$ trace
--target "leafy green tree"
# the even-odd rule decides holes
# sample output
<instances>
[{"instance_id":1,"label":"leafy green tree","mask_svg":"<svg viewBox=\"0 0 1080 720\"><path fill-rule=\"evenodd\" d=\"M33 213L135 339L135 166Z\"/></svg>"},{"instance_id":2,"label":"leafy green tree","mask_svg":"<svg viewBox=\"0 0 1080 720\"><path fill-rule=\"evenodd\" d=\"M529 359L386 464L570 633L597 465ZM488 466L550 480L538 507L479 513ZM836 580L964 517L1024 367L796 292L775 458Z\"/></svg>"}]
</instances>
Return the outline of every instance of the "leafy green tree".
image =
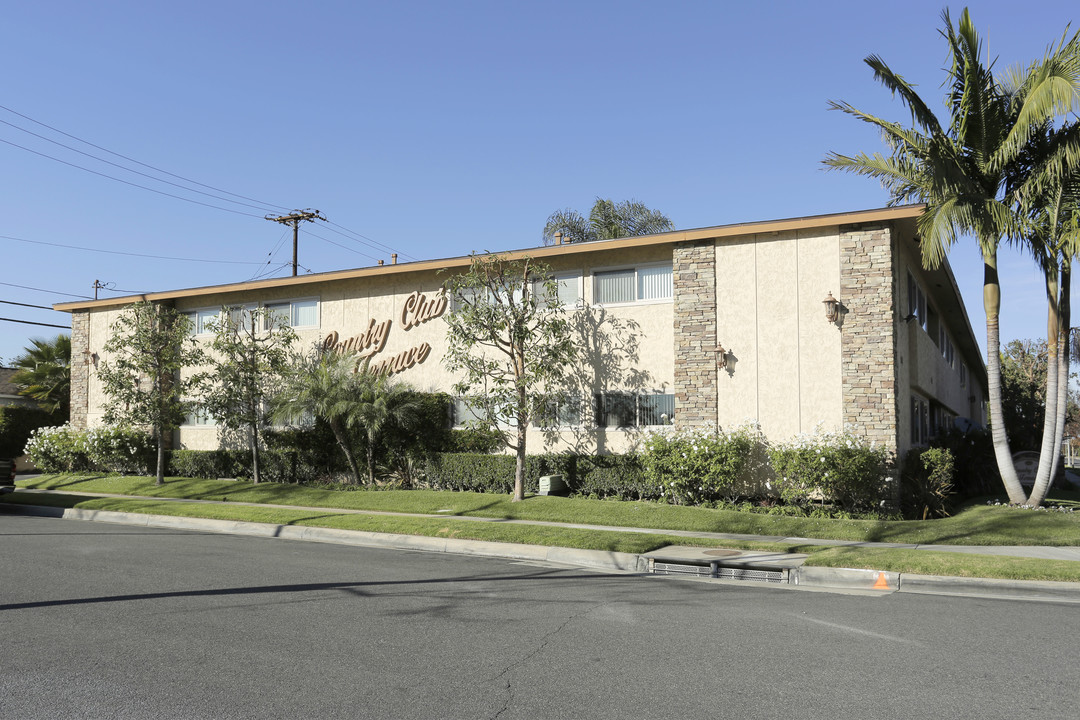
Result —
<instances>
[{"instance_id":1,"label":"leafy green tree","mask_svg":"<svg viewBox=\"0 0 1080 720\"><path fill-rule=\"evenodd\" d=\"M415 430L420 419L421 405L420 397L407 385L393 380L389 374L371 372L365 363L354 372L350 414L352 421L363 433L363 443L367 461L368 483L373 485L375 481L375 456L381 437L392 429L409 431Z\"/></svg>"},{"instance_id":2,"label":"leafy green tree","mask_svg":"<svg viewBox=\"0 0 1080 720\"><path fill-rule=\"evenodd\" d=\"M572 243L640 236L674 230L674 225L668 217L634 200L617 202L607 199L597 198L587 218L569 208L556 212L549 216L543 231L544 244L549 245L555 243L555 234L562 232L563 242Z\"/></svg>"},{"instance_id":3,"label":"leafy green tree","mask_svg":"<svg viewBox=\"0 0 1080 720\"><path fill-rule=\"evenodd\" d=\"M1051 118L1070 109L1080 99L1076 36L1025 70L1009 92L996 81L982 58L982 44L966 8L955 28L946 10L942 34L949 46L950 62L946 76L948 121L942 124L910 84L875 55L865 59L879 81L898 96L911 112L915 127L911 128L864 113L846 103L831 103L833 107L881 129L890 155L860 153L854 156L830 153L824 161L826 165L879 180L891 194L891 203L924 202L927 207L917 222L924 265L937 267L961 234L971 234L978 245L984 264L984 308L986 312L989 402L995 454L1003 483L1013 504L1027 500L1012 463L1002 409L1000 340L999 334L1000 290L998 279L998 249L1004 238L1020 239L1022 223L1007 188L1023 163L1031 136Z\"/></svg>"},{"instance_id":4,"label":"leafy green tree","mask_svg":"<svg viewBox=\"0 0 1080 720\"><path fill-rule=\"evenodd\" d=\"M243 432L252 456L252 481L257 484L261 480L260 459L263 432L266 425L268 399L276 393L287 368L290 348L297 338L286 317L262 307L246 308L227 306L210 326L213 331L210 381L202 393L206 410L228 430Z\"/></svg>"},{"instance_id":5,"label":"leafy green tree","mask_svg":"<svg viewBox=\"0 0 1080 720\"><path fill-rule=\"evenodd\" d=\"M474 255L467 273L450 277L445 284L452 301L450 312L446 315L448 348L442 362L451 372L460 373L462 379L454 385L454 391L480 409L480 424L502 429L505 445L516 452L517 459L513 500L524 500L524 475L527 429L533 420L543 417L550 406L543 390L557 387L563 378L564 368L575 361L577 353L566 314L560 304L547 299L557 297L557 287L547 267L527 257L513 261L497 254Z\"/></svg>"},{"instance_id":6,"label":"leafy green tree","mask_svg":"<svg viewBox=\"0 0 1080 720\"><path fill-rule=\"evenodd\" d=\"M184 373L187 369L201 364L206 359L190 334L191 321L171 308L148 302L138 302L123 310L112 327L110 336L104 347L106 357L100 364L98 375L107 398L105 405L105 421L111 424L128 424L148 427L157 443L156 485L164 484L165 445L172 432L196 404L189 399L204 382L200 373Z\"/></svg>"},{"instance_id":7,"label":"leafy green tree","mask_svg":"<svg viewBox=\"0 0 1080 720\"><path fill-rule=\"evenodd\" d=\"M71 358L71 341L69 336L60 334L53 340L31 339L31 347L24 348L24 353L13 359L12 366L18 370L12 377L12 382L18 387L21 394L34 400L45 410L58 416L66 418L69 413L70 402Z\"/></svg>"}]
</instances>

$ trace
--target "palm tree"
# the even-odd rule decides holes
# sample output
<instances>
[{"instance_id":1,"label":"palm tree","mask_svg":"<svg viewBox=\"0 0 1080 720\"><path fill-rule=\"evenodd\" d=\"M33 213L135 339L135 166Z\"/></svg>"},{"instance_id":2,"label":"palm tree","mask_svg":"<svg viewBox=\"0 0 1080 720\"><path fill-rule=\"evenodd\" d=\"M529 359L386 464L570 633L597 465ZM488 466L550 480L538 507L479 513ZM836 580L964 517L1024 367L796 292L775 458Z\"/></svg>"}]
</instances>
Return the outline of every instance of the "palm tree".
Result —
<instances>
[{"instance_id":1,"label":"palm tree","mask_svg":"<svg viewBox=\"0 0 1080 720\"><path fill-rule=\"evenodd\" d=\"M665 232L674 230L674 225L668 217L634 200L615 203L609 199L597 198L587 218L572 209L557 211L548 218L543 231L544 245L554 244L555 233L562 233L564 242L573 243L629 237Z\"/></svg>"},{"instance_id":2,"label":"palm tree","mask_svg":"<svg viewBox=\"0 0 1080 720\"><path fill-rule=\"evenodd\" d=\"M351 415L355 423L364 432L369 485L374 483L374 455L380 435L392 426L410 430L417 423L420 411L420 400L407 385L393 381L388 375L369 372L366 364L354 375L355 393Z\"/></svg>"},{"instance_id":3,"label":"palm tree","mask_svg":"<svg viewBox=\"0 0 1080 720\"><path fill-rule=\"evenodd\" d=\"M962 232L974 236L984 263L984 307L986 315L990 418L995 456L1010 502L1020 504L1027 498L1016 474L1002 420L999 325L1000 297L997 264L998 249L1002 240L1020 238L1020 223L1005 189L1022 160L1027 142L1044 122L1075 103L1080 80L1070 59L1076 56L1077 36L1028 69L1016 93L1008 93L994 80L990 67L983 64L981 41L965 8L955 29L947 10L943 14L945 29L941 31L950 49L951 65L947 70L949 123L944 126L904 78L890 69L877 55L865 59L877 78L909 108L916 127L910 128L862 112L843 102L831 106L879 128L891 152L888 158L879 153L848 156L830 152L824 162L828 166L879 179L891 193L891 203L924 202L927 207L917 222L924 265L937 267Z\"/></svg>"},{"instance_id":4,"label":"palm tree","mask_svg":"<svg viewBox=\"0 0 1080 720\"><path fill-rule=\"evenodd\" d=\"M1045 412L1040 462L1032 492L1026 504L1039 506L1045 498L1060 461L1060 444L1063 437L1068 396L1070 319L1071 262L1080 249L1080 123L1073 122L1057 129L1047 123L1028 145L1031 162L1012 193L1020 210L1028 220L1028 247L1045 273L1048 307L1047 348L1048 352Z\"/></svg>"},{"instance_id":5,"label":"palm tree","mask_svg":"<svg viewBox=\"0 0 1080 720\"><path fill-rule=\"evenodd\" d=\"M32 339L32 347L24 348L24 353L13 360L13 367L18 370L12 377L12 382L19 388L19 393L35 400L48 412L66 417L69 411L70 401L70 381L71 341L68 335L58 335L54 340Z\"/></svg>"},{"instance_id":6,"label":"palm tree","mask_svg":"<svg viewBox=\"0 0 1080 720\"><path fill-rule=\"evenodd\" d=\"M355 482L361 485L361 474L354 450L354 432L362 432L365 449L368 481L374 484L374 453L380 435L391 426L411 427L419 416L419 401L406 385L395 382L385 375L369 372L366 361L359 364L355 354L328 352L295 360L284 384L284 389L272 402L271 417L277 421L298 421L304 418L321 418L325 420L347 460Z\"/></svg>"}]
</instances>

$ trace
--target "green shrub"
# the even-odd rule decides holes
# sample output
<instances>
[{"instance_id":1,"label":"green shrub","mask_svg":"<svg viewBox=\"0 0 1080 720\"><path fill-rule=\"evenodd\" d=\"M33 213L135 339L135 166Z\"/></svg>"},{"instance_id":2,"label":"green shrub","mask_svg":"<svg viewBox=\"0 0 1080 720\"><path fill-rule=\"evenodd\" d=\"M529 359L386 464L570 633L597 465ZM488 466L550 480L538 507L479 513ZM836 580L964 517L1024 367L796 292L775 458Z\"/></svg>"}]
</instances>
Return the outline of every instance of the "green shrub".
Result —
<instances>
[{"instance_id":1,"label":"green shrub","mask_svg":"<svg viewBox=\"0 0 1080 720\"><path fill-rule=\"evenodd\" d=\"M21 456L32 433L39 428L54 425L56 421L55 415L37 407L18 405L0 406L0 458L15 458Z\"/></svg>"},{"instance_id":2,"label":"green shrub","mask_svg":"<svg viewBox=\"0 0 1080 720\"><path fill-rule=\"evenodd\" d=\"M479 428L459 428L451 430L446 447L446 452L461 453L477 453L490 454L500 451L504 446L502 433L495 429Z\"/></svg>"},{"instance_id":3,"label":"green shrub","mask_svg":"<svg viewBox=\"0 0 1080 720\"><path fill-rule=\"evenodd\" d=\"M280 461L288 465L281 470L295 482L331 482L348 473L349 469L343 453L327 423L320 419L310 427L270 430L265 433L266 448L273 453L281 453Z\"/></svg>"},{"instance_id":4,"label":"green shrub","mask_svg":"<svg viewBox=\"0 0 1080 720\"><path fill-rule=\"evenodd\" d=\"M66 424L61 426L41 427L33 431L25 446L25 452L35 466L45 472L84 472L92 470L87 443L86 432L74 428Z\"/></svg>"},{"instance_id":5,"label":"green shrub","mask_svg":"<svg viewBox=\"0 0 1080 720\"><path fill-rule=\"evenodd\" d=\"M952 428L931 440L931 446L948 449L954 461L953 493L960 499L1000 493L1002 489L1002 484L994 453L992 435L989 429L976 429L965 432Z\"/></svg>"},{"instance_id":6,"label":"green shrub","mask_svg":"<svg viewBox=\"0 0 1080 720\"><path fill-rule=\"evenodd\" d=\"M890 453L883 447L876 447L846 431L799 436L788 443L771 446L769 453L781 497L786 503L805 506L817 500L821 505L828 501L845 512L860 512L871 511L884 501Z\"/></svg>"},{"instance_id":7,"label":"green shrub","mask_svg":"<svg viewBox=\"0 0 1080 720\"><path fill-rule=\"evenodd\" d=\"M676 504L692 505L719 500L731 502L750 493L752 486L746 472L757 449L764 443L756 427L748 425L726 433L718 430L696 428L686 430L653 432L646 438L641 456L645 481L662 497Z\"/></svg>"},{"instance_id":8,"label":"green shrub","mask_svg":"<svg viewBox=\"0 0 1080 720\"><path fill-rule=\"evenodd\" d=\"M640 457L635 454L620 455L579 456L574 458L572 467L566 475L568 484L574 494L602 499L637 500L660 500L659 487L646 481Z\"/></svg>"},{"instance_id":9,"label":"green shrub","mask_svg":"<svg viewBox=\"0 0 1080 720\"><path fill-rule=\"evenodd\" d=\"M901 511L906 519L916 519L949 517L952 504L953 492L954 463L951 451L946 448L916 448L909 451L904 459L901 488Z\"/></svg>"},{"instance_id":10,"label":"green shrub","mask_svg":"<svg viewBox=\"0 0 1080 720\"><path fill-rule=\"evenodd\" d=\"M93 470L126 474L137 474L148 473L156 461L156 442L148 433L126 426L101 426L82 431L87 455L90 466Z\"/></svg>"},{"instance_id":11,"label":"green shrub","mask_svg":"<svg viewBox=\"0 0 1080 720\"><path fill-rule=\"evenodd\" d=\"M473 453L436 453L427 459L425 470L426 481L432 489L493 493L507 493L512 492L516 467L516 457L511 455L496 455ZM525 481L525 492L535 492L538 488L537 476L531 476L527 471Z\"/></svg>"}]
</instances>

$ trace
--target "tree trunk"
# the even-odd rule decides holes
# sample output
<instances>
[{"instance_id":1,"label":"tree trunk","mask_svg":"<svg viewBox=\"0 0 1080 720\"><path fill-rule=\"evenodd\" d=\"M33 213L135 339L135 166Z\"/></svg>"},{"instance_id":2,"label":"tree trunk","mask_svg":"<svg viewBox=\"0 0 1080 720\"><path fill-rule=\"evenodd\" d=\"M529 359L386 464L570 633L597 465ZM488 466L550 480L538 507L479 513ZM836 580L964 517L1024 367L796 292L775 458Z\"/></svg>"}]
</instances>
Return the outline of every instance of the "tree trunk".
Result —
<instances>
[{"instance_id":1,"label":"tree trunk","mask_svg":"<svg viewBox=\"0 0 1080 720\"><path fill-rule=\"evenodd\" d=\"M157 429L157 452L156 475L155 485L160 486L164 485L165 462L165 444L163 427Z\"/></svg>"},{"instance_id":2,"label":"tree trunk","mask_svg":"<svg viewBox=\"0 0 1080 720\"><path fill-rule=\"evenodd\" d=\"M519 384L517 391L518 395L516 462L513 502L518 502L524 500L524 485L526 450L526 435L528 415L527 410L527 394L525 388ZM518 378L524 373L519 372Z\"/></svg>"},{"instance_id":3,"label":"tree trunk","mask_svg":"<svg viewBox=\"0 0 1080 720\"><path fill-rule=\"evenodd\" d=\"M361 478L358 465L354 456L349 447L346 436L338 420L334 419L329 421L329 425L336 439L346 458L353 476L354 484L361 485Z\"/></svg>"},{"instance_id":4,"label":"tree trunk","mask_svg":"<svg viewBox=\"0 0 1080 720\"><path fill-rule=\"evenodd\" d=\"M1044 408L1044 422L1039 463L1034 485L1026 504L1038 507L1044 499L1049 487L1054 454L1060 443L1054 436L1057 424L1057 412L1059 376L1058 357L1060 330L1060 316L1058 310L1058 286L1055 267L1047 271L1046 286L1048 307L1047 324L1047 348L1046 397Z\"/></svg>"},{"instance_id":5,"label":"tree trunk","mask_svg":"<svg viewBox=\"0 0 1080 720\"><path fill-rule=\"evenodd\" d=\"M1000 475L1010 503L1018 505L1025 503L1026 495L1017 477L1004 425L1002 405L1001 366L999 328L1000 293L997 271L997 251L984 255L984 309L986 314L987 344L988 401L994 452Z\"/></svg>"},{"instance_id":6,"label":"tree trunk","mask_svg":"<svg viewBox=\"0 0 1080 720\"><path fill-rule=\"evenodd\" d=\"M1064 429L1068 398L1068 378L1070 355L1069 342L1070 338L1069 327L1071 308L1069 296L1071 281L1068 263L1063 260L1061 267L1057 322L1052 331L1048 327L1047 398L1043 445L1040 460L1040 472L1044 463L1048 466L1044 476L1040 473L1027 504L1039 507L1045 499L1060 466L1061 445ZM1055 386L1054 391L1056 396L1052 404L1049 396L1052 382ZM1047 438L1046 426L1051 426L1051 437Z\"/></svg>"},{"instance_id":7,"label":"tree trunk","mask_svg":"<svg viewBox=\"0 0 1080 720\"><path fill-rule=\"evenodd\" d=\"M260 466L260 451L258 433L254 428L251 435L251 442L253 477L253 484L257 484L261 481Z\"/></svg>"},{"instance_id":8,"label":"tree trunk","mask_svg":"<svg viewBox=\"0 0 1080 720\"><path fill-rule=\"evenodd\" d=\"M369 485L374 487L374 481L373 438L372 434L369 430L368 435L368 439L366 451Z\"/></svg>"}]
</instances>

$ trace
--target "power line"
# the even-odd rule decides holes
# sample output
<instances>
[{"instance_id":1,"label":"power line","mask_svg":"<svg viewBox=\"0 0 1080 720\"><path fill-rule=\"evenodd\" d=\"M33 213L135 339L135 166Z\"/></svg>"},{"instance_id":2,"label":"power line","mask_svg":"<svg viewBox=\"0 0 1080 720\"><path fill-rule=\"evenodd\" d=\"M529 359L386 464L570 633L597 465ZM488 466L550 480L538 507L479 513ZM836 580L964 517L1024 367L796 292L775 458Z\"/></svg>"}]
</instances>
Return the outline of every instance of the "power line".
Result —
<instances>
[{"instance_id":1,"label":"power line","mask_svg":"<svg viewBox=\"0 0 1080 720\"><path fill-rule=\"evenodd\" d=\"M26 286L3 282L0 282L0 285L35 291L57 295L62 295L84 299L93 299L89 296L69 293L65 292L48 290L34 287Z\"/></svg>"},{"instance_id":2,"label":"power line","mask_svg":"<svg viewBox=\"0 0 1080 720\"><path fill-rule=\"evenodd\" d=\"M380 249L392 253L397 253L404 257L408 257L415 260L413 256L374 240L357 232L348 229L338 224L328 221L328 225L334 226L345 232L341 232L332 228L327 228L332 232L358 243L366 245L374 249ZM352 237L346 233L357 236L363 240L360 240Z\"/></svg>"},{"instance_id":3,"label":"power line","mask_svg":"<svg viewBox=\"0 0 1080 720\"><path fill-rule=\"evenodd\" d=\"M126 167L122 165L81 150L44 136L25 129L4 120L0 120L1 123L32 136L79 154L128 172L187 191L196 193L219 200L255 209L264 209L276 206L258 205L237 201L217 195L185 186L171 181L158 178L146 173Z\"/></svg>"},{"instance_id":4,"label":"power line","mask_svg":"<svg viewBox=\"0 0 1080 720\"><path fill-rule=\"evenodd\" d=\"M309 231L308 234L333 245L375 261L379 259L372 256L349 247Z\"/></svg>"},{"instance_id":5,"label":"power line","mask_svg":"<svg viewBox=\"0 0 1080 720\"><path fill-rule=\"evenodd\" d=\"M154 259L177 261L228 264L261 265L262 262L244 261L217 260L198 258L189 258L169 256L165 256L100 249L41 241L31 240L4 235L0 235L0 239L4 239L32 244L42 245L93 252Z\"/></svg>"},{"instance_id":6,"label":"power line","mask_svg":"<svg viewBox=\"0 0 1080 720\"><path fill-rule=\"evenodd\" d=\"M90 142L39 121L0 104L0 108L29 121L89 146L136 164L195 185L253 202L257 203L262 206L283 209L288 209L283 206L262 201L234 193L181 176L142 162Z\"/></svg>"},{"instance_id":7,"label":"power line","mask_svg":"<svg viewBox=\"0 0 1080 720\"><path fill-rule=\"evenodd\" d=\"M70 330L70 326L66 326L54 324L29 321L15 319L3 317L0 317L0 321L12 322L17 323L40 326L58 328Z\"/></svg>"},{"instance_id":8,"label":"power line","mask_svg":"<svg viewBox=\"0 0 1080 720\"><path fill-rule=\"evenodd\" d=\"M0 300L0 303L19 306L23 307L34 308L49 310L53 310L53 308L49 306L45 306L30 304L16 302L3 300Z\"/></svg>"},{"instance_id":9,"label":"power line","mask_svg":"<svg viewBox=\"0 0 1080 720\"><path fill-rule=\"evenodd\" d=\"M69 166L134 187L146 190L161 195L203 206L249 217L261 217L254 214L210 204L159 190L125 180L60 159L4 139L0 139L3 143Z\"/></svg>"},{"instance_id":10,"label":"power line","mask_svg":"<svg viewBox=\"0 0 1080 720\"><path fill-rule=\"evenodd\" d=\"M265 219L286 225L291 225L293 230L292 257L292 275L297 276L298 256L298 230L300 222L312 222L316 220L326 221L326 219L319 211L310 208L303 210L294 210L290 215L280 216L268 214Z\"/></svg>"}]
</instances>

